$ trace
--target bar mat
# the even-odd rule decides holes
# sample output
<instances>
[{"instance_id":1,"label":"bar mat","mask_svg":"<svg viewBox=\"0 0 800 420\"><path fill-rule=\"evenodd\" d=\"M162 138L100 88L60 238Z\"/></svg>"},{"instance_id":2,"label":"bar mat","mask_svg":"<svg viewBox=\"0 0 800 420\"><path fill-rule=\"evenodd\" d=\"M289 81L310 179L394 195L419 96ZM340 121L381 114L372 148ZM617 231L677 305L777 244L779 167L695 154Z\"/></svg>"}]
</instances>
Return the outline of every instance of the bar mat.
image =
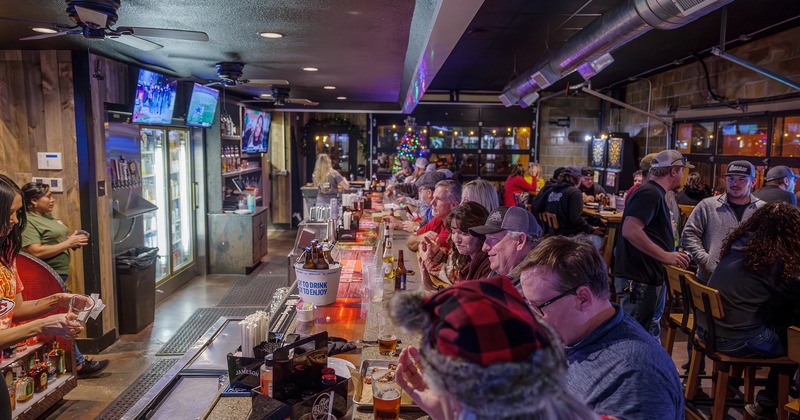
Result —
<instances>
[{"instance_id":1,"label":"bar mat","mask_svg":"<svg viewBox=\"0 0 800 420\"><path fill-rule=\"evenodd\" d=\"M114 420L119 419L143 397L175 364L179 358L170 358L168 359L159 359L154 362L124 391L95 419L106 420Z\"/></svg>"},{"instance_id":2,"label":"bar mat","mask_svg":"<svg viewBox=\"0 0 800 420\"><path fill-rule=\"evenodd\" d=\"M285 275L262 275L242 277L238 278L216 305L218 307L236 307L240 306L257 307L265 308L269 306L273 298L276 288L287 286L287 279Z\"/></svg>"},{"instance_id":3,"label":"bar mat","mask_svg":"<svg viewBox=\"0 0 800 420\"><path fill-rule=\"evenodd\" d=\"M253 272L249 274L250 276L261 275L279 275L288 276L288 260L285 258L281 258L276 261L272 260L265 263L261 263Z\"/></svg>"},{"instance_id":4,"label":"bar mat","mask_svg":"<svg viewBox=\"0 0 800 420\"><path fill-rule=\"evenodd\" d=\"M264 309L263 305L262 307L223 307L201 308L197 309L155 355L160 356L183 355L220 317L227 316L239 316L244 317L255 312L255 311Z\"/></svg>"}]
</instances>

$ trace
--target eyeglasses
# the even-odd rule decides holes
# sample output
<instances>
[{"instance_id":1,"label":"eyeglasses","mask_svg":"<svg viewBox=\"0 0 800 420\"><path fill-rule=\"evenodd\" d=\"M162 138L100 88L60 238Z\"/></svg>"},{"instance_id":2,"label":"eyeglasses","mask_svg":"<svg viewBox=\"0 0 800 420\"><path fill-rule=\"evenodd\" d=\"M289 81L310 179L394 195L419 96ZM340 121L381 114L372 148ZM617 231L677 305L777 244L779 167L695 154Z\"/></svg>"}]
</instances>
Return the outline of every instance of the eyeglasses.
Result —
<instances>
[{"instance_id":1,"label":"eyeglasses","mask_svg":"<svg viewBox=\"0 0 800 420\"><path fill-rule=\"evenodd\" d=\"M534 314L540 317L544 317L543 307L544 308L569 295L575 294L578 289L586 285L586 282L562 293L538 306L530 304L526 298L526 301Z\"/></svg>"},{"instance_id":2,"label":"eyeglasses","mask_svg":"<svg viewBox=\"0 0 800 420\"><path fill-rule=\"evenodd\" d=\"M742 184L746 183L750 181L750 177L738 176L729 176L731 175L727 176L726 177L727 182L734 184Z\"/></svg>"}]
</instances>

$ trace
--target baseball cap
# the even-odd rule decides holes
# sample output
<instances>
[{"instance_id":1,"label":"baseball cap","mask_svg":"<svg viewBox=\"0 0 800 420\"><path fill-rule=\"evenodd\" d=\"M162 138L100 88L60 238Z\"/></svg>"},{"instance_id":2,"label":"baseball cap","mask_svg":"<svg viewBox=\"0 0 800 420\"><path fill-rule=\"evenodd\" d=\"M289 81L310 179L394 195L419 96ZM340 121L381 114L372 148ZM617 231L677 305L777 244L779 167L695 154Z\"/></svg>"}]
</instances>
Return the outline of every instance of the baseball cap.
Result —
<instances>
[{"instance_id":1,"label":"baseball cap","mask_svg":"<svg viewBox=\"0 0 800 420\"><path fill-rule=\"evenodd\" d=\"M580 169L580 174L583 176L593 176L594 174L594 169L590 167L586 166Z\"/></svg>"},{"instance_id":2,"label":"baseball cap","mask_svg":"<svg viewBox=\"0 0 800 420\"><path fill-rule=\"evenodd\" d=\"M437 169L437 172L443 173L445 175L445 179L451 179L453 176L453 172L446 168L439 168L441 169Z\"/></svg>"},{"instance_id":3,"label":"baseball cap","mask_svg":"<svg viewBox=\"0 0 800 420\"><path fill-rule=\"evenodd\" d=\"M694 166L686 162L684 156L679 151L672 149L668 149L657 153L652 159L650 167L653 168L660 168L679 167L694 168Z\"/></svg>"},{"instance_id":4,"label":"baseball cap","mask_svg":"<svg viewBox=\"0 0 800 420\"><path fill-rule=\"evenodd\" d=\"M647 172L650 170L653 158L656 156L656 153L650 153L641 159L640 164L640 168L643 172Z\"/></svg>"},{"instance_id":5,"label":"baseball cap","mask_svg":"<svg viewBox=\"0 0 800 420\"><path fill-rule=\"evenodd\" d=\"M787 177L791 179L791 178L795 178L799 177L787 166L779 165L781 166L776 166L770 169L766 174L765 181L770 181L780 179Z\"/></svg>"},{"instance_id":6,"label":"baseball cap","mask_svg":"<svg viewBox=\"0 0 800 420\"><path fill-rule=\"evenodd\" d=\"M424 169L428 165L428 161L426 158L422 157L418 157L415 162L415 166L418 168L422 168Z\"/></svg>"},{"instance_id":7,"label":"baseball cap","mask_svg":"<svg viewBox=\"0 0 800 420\"><path fill-rule=\"evenodd\" d=\"M469 229L471 235L480 237L488 234L497 233L506 230L516 232L520 232L537 237L542 235L542 230L532 213L529 212L519 207L513 207L503 206L496 209L490 213L484 225L473 227Z\"/></svg>"},{"instance_id":8,"label":"baseball cap","mask_svg":"<svg viewBox=\"0 0 800 420\"><path fill-rule=\"evenodd\" d=\"M744 176L754 178L756 173L755 168L753 164L747 161L741 160L736 160L738 161L733 161L728 164L726 172L723 176Z\"/></svg>"},{"instance_id":9,"label":"baseball cap","mask_svg":"<svg viewBox=\"0 0 800 420\"><path fill-rule=\"evenodd\" d=\"M576 176L580 178L582 175L582 169L576 166L569 166L567 167L561 169L563 170L559 173L564 173Z\"/></svg>"},{"instance_id":10,"label":"baseball cap","mask_svg":"<svg viewBox=\"0 0 800 420\"><path fill-rule=\"evenodd\" d=\"M445 179L445 174L438 172L425 172L419 176L415 183L419 189L429 189L433 190L438 182Z\"/></svg>"},{"instance_id":11,"label":"baseball cap","mask_svg":"<svg viewBox=\"0 0 800 420\"><path fill-rule=\"evenodd\" d=\"M426 171L428 172L432 172L437 170L437 166L436 163L431 163L426 166Z\"/></svg>"}]
</instances>

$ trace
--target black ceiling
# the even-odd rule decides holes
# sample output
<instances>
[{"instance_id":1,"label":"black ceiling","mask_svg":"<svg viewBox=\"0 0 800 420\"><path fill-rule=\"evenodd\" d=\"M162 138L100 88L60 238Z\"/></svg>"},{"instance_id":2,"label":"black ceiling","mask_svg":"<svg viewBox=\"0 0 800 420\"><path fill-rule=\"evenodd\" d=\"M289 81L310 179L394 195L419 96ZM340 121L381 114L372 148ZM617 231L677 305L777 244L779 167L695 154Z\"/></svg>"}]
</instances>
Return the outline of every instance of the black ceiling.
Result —
<instances>
[{"instance_id":1,"label":"black ceiling","mask_svg":"<svg viewBox=\"0 0 800 420\"><path fill-rule=\"evenodd\" d=\"M149 38L165 47L148 53L113 41L88 40L76 35L33 41L17 41L22 37L34 35L30 28L37 25L25 22L0 21L0 49L89 49L106 56L132 63L146 64L175 76L200 80L215 78L214 62L224 61L245 62L244 77L254 79L287 79L291 85L291 95L321 102L319 109L397 110L405 95L403 91L404 63L420 55L408 40L435 31L426 22L457 27L457 17L439 16L438 20L426 15L439 2L456 2L460 0L326 0L260 0L168 2L160 0L122 0L117 25L172 28L208 32L209 42ZM467 16L465 31L430 84L430 90L499 91L516 76L543 60L547 53L561 47L564 42L614 5L620 0L486 0L474 16ZM662 68L698 53L707 55L709 49L719 44L722 11L716 11L680 28L667 31L653 30L613 52L615 63L592 79L594 88L602 88ZM800 25L800 0L737 0L727 6L726 41L751 35L753 39ZM38 20L68 24L64 0L37 0L23 5L14 1L0 1L0 17ZM245 98L267 90L241 86L231 89ZM274 31L287 35L279 40L264 40L256 34L261 31ZM321 69L313 74L299 69L307 65ZM323 90L324 85L335 85L337 90ZM566 80L581 80L572 74ZM729 48L743 41L729 42Z\"/></svg>"}]
</instances>

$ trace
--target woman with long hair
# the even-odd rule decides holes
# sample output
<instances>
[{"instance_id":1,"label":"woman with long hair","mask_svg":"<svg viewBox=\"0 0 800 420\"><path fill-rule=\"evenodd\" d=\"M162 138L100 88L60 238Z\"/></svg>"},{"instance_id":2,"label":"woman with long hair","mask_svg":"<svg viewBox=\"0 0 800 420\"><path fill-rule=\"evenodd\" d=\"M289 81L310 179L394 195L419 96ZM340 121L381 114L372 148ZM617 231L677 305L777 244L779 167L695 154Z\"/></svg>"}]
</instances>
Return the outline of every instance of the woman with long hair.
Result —
<instances>
[{"instance_id":1,"label":"woman with long hair","mask_svg":"<svg viewBox=\"0 0 800 420\"><path fill-rule=\"evenodd\" d=\"M523 192L527 192L533 195L537 191L536 186L524 180L525 170L522 165L516 164L512 170L510 175L507 178L504 185L503 201L503 205L511 207L517 206L517 201L519 197Z\"/></svg>"},{"instance_id":2,"label":"woman with long hair","mask_svg":"<svg viewBox=\"0 0 800 420\"><path fill-rule=\"evenodd\" d=\"M439 247L434 241L424 241L421 247L425 257L421 259L422 279L425 289L429 291L445 288L466 280L485 278L491 271L487 253L482 250L483 244L483 239L470 234L469 229L473 227L484 225L489 213L483 206L475 202L465 202L454 208L445 219L444 224L446 228L450 233L447 240L450 249Z\"/></svg>"},{"instance_id":3,"label":"woman with long hair","mask_svg":"<svg viewBox=\"0 0 800 420\"><path fill-rule=\"evenodd\" d=\"M489 181L482 179L477 179L469 182L464 185L462 191L462 199L461 204L468 202L475 202L481 205L490 213L499 206L499 199L497 190Z\"/></svg>"},{"instance_id":4,"label":"woman with long hair","mask_svg":"<svg viewBox=\"0 0 800 420\"><path fill-rule=\"evenodd\" d=\"M541 173L541 164L534 162L529 162L528 167L528 173L525 177L525 180L531 184L536 186L536 190L539 191L544 187L545 181L544 177Z\"/></svg>"},{"instance_id":5,"label":"woman with long hair","mask_svg":"<svg viewBox=\"0 0 800 420\"><path fill-rule=\"evenodd\" d=\"M41 259L58 273L65 285L70 273L70 251L88 245L88 237L80 231L75 231L70 236L68 227L52 213L56 201L49 186L45 184L31 182L24 185L22 190L27 216L27 224L23 231L22 246L24 251L36 257ZM87 378L104 370L109 364L109 360L87 360L75 345L76 369L80 379Z\"/></svg>"},{"instance_id":6,"label":"woman with long hair","mask_svg":"<svg viewBox=\"0 0 800 420\"><path fill-rule=\"evenodd\" d=\"M688 176L685 184L681 191L676 194L676 197L678 204L687 205L696 205L704 199L712 196L712 192L709 186L703 183L700 174L697 172L691 172Z\"/></svg>"},{"instance_id":7,"label":"woman with long hair","mask_svg":"<svg viewBox=\"0 0 800 420\"><path fill-rule=\"evenodd\" d=\"M312 178L314 186L318 188L317 201L317 205L330 205L330 199L338 197L339 187L345 188L349 188L349 183L338 171L334 169L330 157L326 154L320 154L317 158Z\"/></svg>"},{"instance_id":8,"label":"woman with long hair","mask_svg":"<svg viewBox=\"0 0 800 420\"><path fill-rule=\"evenodd\" d=\"M758 209L726 237L721 252L720 260L707 285L720 291L725 315L724 319L715 320L716 346L719 352L735 357L752 358L772 358L785 356L787 352L787 328L791 325L800 325L800 209L784 202L771 202ZM773 417L777 395L777 372L770 370L766 387L756 398L757 404L745 407L754 417L769 416L766 410L772 409ZM702 318L697 318L698 334L703 337L708 327Z\"/></svg>"},{"instance_id":9,"label":"woman with long hair","mask_svg":"<svg viewBox=\"0 0 800 420\"><path fill-rule=\"evenodd\" d=\"M76 314L57 314L38 319L34 319L59 307L68 308L71 299L75 297L84 305L91 305L89 298L84 296L60 293L32 301L25 301L22 296L23 284L16 270L16 259L22 248L22 237L27 221L22 192L16 183L5 175L0 175L0 348L4 348L41 333L46 333L72 339L83 329L80 323L75 320ZM7 387L0 387L0 413L0 417L11 418L11 407ZM34 320L21 325L12 326L12 324L28 320Z\"/></svg>"}]
</instances>

